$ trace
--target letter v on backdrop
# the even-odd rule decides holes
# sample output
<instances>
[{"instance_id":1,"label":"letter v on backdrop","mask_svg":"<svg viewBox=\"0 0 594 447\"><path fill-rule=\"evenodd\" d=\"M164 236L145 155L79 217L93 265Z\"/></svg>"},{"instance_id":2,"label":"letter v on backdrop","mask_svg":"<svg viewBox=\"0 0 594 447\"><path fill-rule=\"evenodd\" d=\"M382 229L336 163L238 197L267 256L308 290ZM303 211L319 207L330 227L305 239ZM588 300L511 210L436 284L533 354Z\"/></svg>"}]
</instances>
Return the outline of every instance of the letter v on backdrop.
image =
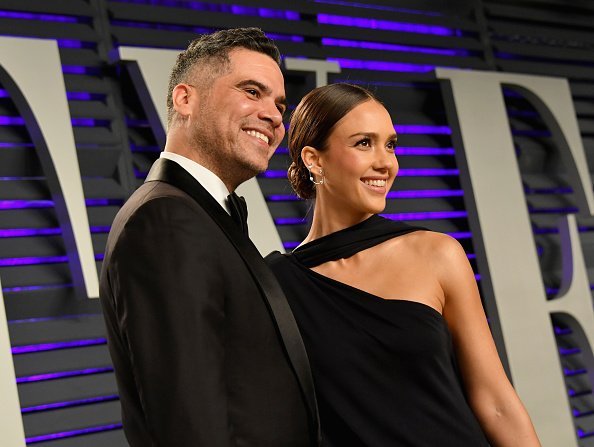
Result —
<instances>
[{"instance_id":1,"label":"letter v on backdrop","mask_svg":"<svg viewBox=\"0 0 594 447\"><path fill-rule=\"evenodd\" d=\"M525 403L544 446L578 446L551 321L551 313L581 326L582 344L588 351L584 356L592 379L594 364L590 347L594 345L594 316L590 289L574 216L565 216L560 225L563 259L563 278L560 297L547 301L513 142L502 93L502 86L515 90L531 102L546 123L560 152L582 215L594 215L592 185L567 80L547 77L437 68L436 73L441 82L463 184L484 295L492 329L499 351L516 389Z\"/></svg>"}]
</instances>

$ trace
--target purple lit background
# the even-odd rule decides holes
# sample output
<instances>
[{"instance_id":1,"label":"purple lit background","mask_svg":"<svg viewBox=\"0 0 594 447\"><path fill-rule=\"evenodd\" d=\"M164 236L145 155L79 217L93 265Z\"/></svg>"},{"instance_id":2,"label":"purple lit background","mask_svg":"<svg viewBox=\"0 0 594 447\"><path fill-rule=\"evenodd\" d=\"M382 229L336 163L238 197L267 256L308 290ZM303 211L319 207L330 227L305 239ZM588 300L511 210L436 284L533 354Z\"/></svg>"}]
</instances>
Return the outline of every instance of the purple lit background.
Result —
<instances>
[{"instance_id":1,"label":"purple lit background","mask_svg":"<svg viewBox=\"0 0 594 447\"><path fill-rule=\"evenodd\" d=\"M181 15L202 12L228 18L238 16L246 23L253 21L286 48L283 56L306 57L306 46L316 46L320 58L340 63L343 71L330 79L367 85L396 92L436 87L430 77L437 66L466 67L464 60L482 58L482 46L468 48L456 38L471 39L475 31L468 32L448 23L446 12L404 8L368 2L341 0L313 0L320 8L320 12L282 11L271 1L267 7L238 5L178 0L115 0L109 3L131 4L138 8L147 7L177 8ZM410 137L412 142L395 150L403 166L398 175L407 181L434 182L424 189L395 185L387 199L405 207L410 203L427 203L427 210L385 213L384 217L439 225L445 222L463 223L468 215L461 205L464 192L456 181L460 173L453 160L455 153L451 140L451 132L441 112L426 119L399 121L395 128L401 137ZM11 34L32 23L40 27L48 24L63 29L57 43L64 61L62 69L67 79L67 97L76 112L78 103L94 102L98 109L114 100L104 83L111 75L106 61L88 64L84 52L95 54L106 49L92 18L81 13L60 14L11 10L0 4L0 19L12 22ZM106 29L118 27L139 35L144 33L164 36L209 32L216 26L205 21L193 23L158 23L148 20L112 17ZM12 345L12 354L19 357L92 347L106 347L105 337L74 337L68 340L44 340ZM39 374L24 374L17 377L17 382L22 385L114 374L109 364L97 367L49 370ZM53 284L51 279L40 283L5 284L2 290L7 301L24 301L33 296L58 294L73 289L68 279ZM0 242L12 240L24 243L35 238L51 241L61 238L61 230L50 222L34 227L23 225L0 225ZM54 442L58 445L61 439L81 437L81 445L94 434L122 429L116 415L113 422L29 436L26 444ZM117 402L118 395L105 394L90 397L39 403L22 407L23 415L48 413L54 410ZM0 216L31 212L54 213L54 201L4 195L0 193ZM55 268L68 262L67 255L6 257L0 253L0 278L4 269ZM114 125L113 116L99 112L86 114L73 113L72 125L80 134L100 128L109 132ZM161 149L150 141L145 146L129 137L133 169L139 181L145 176L144 163L134 163L155 155ZM26 131L23 117L12 114L11 108L3 108L0 117L1 131ZM299 199L287 187L282 192L265 194L272 207L284 202L299 208ZM86 205L92 213L108 207L120 207L124 200L120 198L86 198ZM563 186L547 186L540 188L525 188L526 196L572 194L571 189ZM275 222L286 230L306 227L308 217L275 217ZM0 191L12 182L33 180L44 185L44 176L27 177L5 173L0 174ZM541 215L577 212L576 207L561 205L553 207L530 207L531 213ZM55 322L60 316L35 316L30 318L14 318L9 321L11 328L22 324ZM286 171L277 164L259 178L262 183L286 180ZM550 132L540 129L515 129L514 136L542 139L550 138ZM0 150L34 149L32 142L0 140ZM91 234L101 242L111 227L103 222L91 225ZM147 128L146 118L126 115L122 126ZM524 56L496 50L495 58L510 62L523 60ZM470 244L472 233L463 229L447 233L461 241ZM555 235L559 231L552 227L534 227L536 235ZM563 371L567 377L577 377L588 372L578 366ZM101 143L87 142L77 145L79 151L102 148ZM580 348L560 348L561 357L580 354ZM510 116L526 119L534 118L534 112L515 111ZM577 427L578 436L584 440L594 435L589 429ZM434 157L444 162L426 165L417 161L423 157ZM85 38L77 39L73 27L86 28ZM574 417L587 416L589 411L573 408ZM555 327L557 335L571 335L570 329ZM581 233L594 231L593 227L585 224L578 227ZM289 251L300 242L288 240L283 244ZM279 148L275 156L286 158L287 148ZM351 13L326 13L332 6ZM8 93L0 85L0 97L9 102ZM547 287L547 294L554 295L559 288ZM568 388L569 396L576 396L581 392ZM167 38L157 45L172 47ZM435 203L455 204L440 209ZM95 259L101 262L103 254L96 252ZM299 31L300 20L308 31ZM474 260L477 256L469 251L468 258ZM122 42L114 38L115 45Z\"/></svg>"}]
</instances>

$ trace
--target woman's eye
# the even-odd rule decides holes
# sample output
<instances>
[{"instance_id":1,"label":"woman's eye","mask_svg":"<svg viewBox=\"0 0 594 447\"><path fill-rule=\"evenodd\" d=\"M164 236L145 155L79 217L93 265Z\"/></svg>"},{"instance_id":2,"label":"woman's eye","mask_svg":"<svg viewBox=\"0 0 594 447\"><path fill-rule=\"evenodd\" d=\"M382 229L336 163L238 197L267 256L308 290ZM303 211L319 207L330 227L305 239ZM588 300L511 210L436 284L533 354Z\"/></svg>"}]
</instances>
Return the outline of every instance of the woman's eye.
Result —
<instances>
[{"instance_id":1,"label":"woman's eye","mask_svg":"<svg viewBox=\"0 0 594 447\"><path fill-rule=\"evenodd\" d=\"M396 142L394 141L390 141L392 142L388 142L386 146L387 150L394 152L396 147Z\"/></svg>"},{"instance_id":2,"label":"woman's eye","mask_svg":"<svg viewBox=\"0 0 594 447\"><path fill-rule=\"evenodd\" d=\"M371 142L370 139L366 138L361 140L356 143L356 146L370 147L371 146Z\"/></svg>"}]
</instances>

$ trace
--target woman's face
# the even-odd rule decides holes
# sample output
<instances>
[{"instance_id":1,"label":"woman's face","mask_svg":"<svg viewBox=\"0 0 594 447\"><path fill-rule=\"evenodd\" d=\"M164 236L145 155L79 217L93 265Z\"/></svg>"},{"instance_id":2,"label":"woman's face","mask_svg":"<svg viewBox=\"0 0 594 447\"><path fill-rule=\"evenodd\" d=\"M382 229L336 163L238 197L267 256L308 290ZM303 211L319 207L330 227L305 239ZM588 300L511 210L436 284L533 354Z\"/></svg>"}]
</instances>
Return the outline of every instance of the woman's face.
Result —
<instances>
[{"instance_id":1,"label":"woman's face","mask_svg":"<svg viewBox=\"0 0 594 447\"><path fill-rule=\"evenodd\" d=\"M398 164L395 156L396 134L389 114L383 106L374 100L370 100L356 106L336 124L328 139L326 152L319 152L319 165L323 168L325 179L324 184L316 187L317 200L323 201L324 206L335 205L342 211L351 213L376 214L384 210L386 196L392 185L398 170Z\"/></svg>"}]
</instances>

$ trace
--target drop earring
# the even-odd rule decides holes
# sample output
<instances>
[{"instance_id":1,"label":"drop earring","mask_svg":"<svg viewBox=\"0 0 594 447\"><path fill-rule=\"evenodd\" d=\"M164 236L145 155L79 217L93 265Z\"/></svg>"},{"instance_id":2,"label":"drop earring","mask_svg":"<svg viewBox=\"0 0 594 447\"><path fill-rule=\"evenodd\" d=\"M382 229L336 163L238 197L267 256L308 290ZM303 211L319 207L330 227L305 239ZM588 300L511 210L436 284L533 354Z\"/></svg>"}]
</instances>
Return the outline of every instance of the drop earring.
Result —
<instances>
[{"instance_id":1,"label":"drop earring","mask_svg":"<svg viewBox=\"0 0 594 447\"><path fill-rule=\"evenodd\" d=\"M325 179L322 168L319 168L319 174L321 175L321 179L318 181L316 181L312 174L311 169L313 168L313 164L309 164L311 165L306 166L309 172L309 180L315 185L320 185L324 184L325 180Z\"/></svg>"}]
</instances>

